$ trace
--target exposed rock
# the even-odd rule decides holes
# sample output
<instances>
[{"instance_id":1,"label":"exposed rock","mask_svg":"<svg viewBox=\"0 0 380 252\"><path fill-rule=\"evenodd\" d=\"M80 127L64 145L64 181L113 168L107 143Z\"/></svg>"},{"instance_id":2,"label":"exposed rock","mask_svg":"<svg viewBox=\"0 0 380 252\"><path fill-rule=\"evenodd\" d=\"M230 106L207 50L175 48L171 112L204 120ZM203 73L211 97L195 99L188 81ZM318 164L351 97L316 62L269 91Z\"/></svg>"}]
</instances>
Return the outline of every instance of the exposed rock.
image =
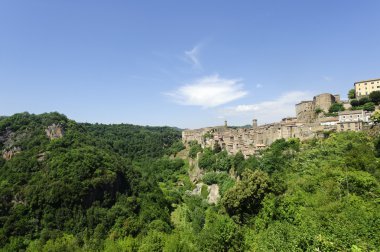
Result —
<instances>
[{"instance_id":1,"label":"exposed rock","mask_svg":"<svg viewBox=\"0 0 380 252\"><path fill-rule=\"evenodd\" d=\"M37 161L41 162L45 160L46 158L46 154L44 151L43 153L39 153L37 156Z\"/></svg>"},{"instance_id":2,"label":"exposed rock","mask_svg":"<svg viewBox=\"0 0 380 252\"><path fill-rule=\"evenodd\" d=\"M3 150L2 153L2 157L6 160L8 161L9 160L15 155L16 155L16 154L21 152L21 148L19 147L13 147L12 149L8 150Z\"/></svg>"},{"instance_id":3,"label":"exposed rock","mask_svg":"<svg viewBox=\"0 0 380 252\"><path fill-rule=\"evenodd\" d=\"M63 137L64 133L63 127L59 124L57 124L59 125L53 124L49 126L48 127L45 131L47 136L48 136L50 140L61 138Z\"/></svg>"},{"instance_id":4,"label":"exposed rock","mask_svg":"<svg viewBox=\"0 0 380 252\"><path fill-rule=\"evenodd\" d=\"M209 186L208 187L209 194L207 198L209 204L216 204L218 200L220 197L219 190L219 186L216 184L211 184L213 185Z\"/></svg>"},{"instance_id":5,"label":"exposed rock","mask_svg":"<svg viewBox=\"0 0 380 252\"><path fill-rule=\"evenodd\" d=\"M198 195L198 196L202 195L202 188L205 186L207 186L207 193L208 191L207 202L210 204L217 204L218 201L220 197L219 191L219 187L217 184L207 185L201 182L196 184L196 188L192 191L189 191L189 194L192 195Z\"/></svg>"},{"instance_id":6,"label":"exposed rock","mask_svg":"<svg viewBox=\"0 0 380 252\"><path fill-rule=\"evenodd\" d=\"M202 183L198 183L197 185L196 183L196 187L193 191L192 190L190 194L193 195L201 195L202 188L204 184Z\"/></svg>"}]
</instances>

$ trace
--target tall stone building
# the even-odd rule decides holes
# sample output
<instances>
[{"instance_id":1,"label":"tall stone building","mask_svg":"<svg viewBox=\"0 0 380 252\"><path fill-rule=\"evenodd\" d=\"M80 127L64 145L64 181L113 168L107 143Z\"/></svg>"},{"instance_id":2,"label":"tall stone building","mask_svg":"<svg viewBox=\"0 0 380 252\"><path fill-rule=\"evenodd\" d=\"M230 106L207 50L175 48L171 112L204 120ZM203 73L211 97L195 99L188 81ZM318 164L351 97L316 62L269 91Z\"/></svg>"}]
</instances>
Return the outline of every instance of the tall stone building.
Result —
<instances>
[{"instance_id":1,"label":"tall stone building","mask_svg":"<svg viewBox=\"0 0 380 252\"><path fill-rule=\"evenodd\" d=\"M336 102L340 102L340 96L338 95L333 95L328 93L324 93L313 97L313 100L309 101L301 101L300 103L296 104L296 112L297 120L300 122L304 122L309 123L314 122L318 118L317 109L320 109L324 111L324 112L328 112L329 109L332 104Z\"/></svg>"}]
</instances>

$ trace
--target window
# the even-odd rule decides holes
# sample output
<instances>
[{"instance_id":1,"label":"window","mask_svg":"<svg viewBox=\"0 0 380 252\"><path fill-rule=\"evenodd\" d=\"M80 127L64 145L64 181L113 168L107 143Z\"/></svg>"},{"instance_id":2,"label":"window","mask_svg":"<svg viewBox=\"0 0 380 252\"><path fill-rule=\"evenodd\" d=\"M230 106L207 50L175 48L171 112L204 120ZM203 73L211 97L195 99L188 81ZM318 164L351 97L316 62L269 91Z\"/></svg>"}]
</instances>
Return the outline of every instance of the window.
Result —
<instances>
[{"instance_id":1,"label":"window","mask_svg":"<svg viewBox=\"0 0 380 252\"><path fill-rule=\"evenodd\" d=\"M377 86L377 88L380 88L380 86Z\"/></svg>"},{"instance_id":2,"label":"window","mask_svg":"<svg viewBox=\"0 0 380 252\"><path fill-rule=\"evenodd\" d=\"M374 84L374 82L371 82L371 84Z\"/></svg>"}]
</instances>

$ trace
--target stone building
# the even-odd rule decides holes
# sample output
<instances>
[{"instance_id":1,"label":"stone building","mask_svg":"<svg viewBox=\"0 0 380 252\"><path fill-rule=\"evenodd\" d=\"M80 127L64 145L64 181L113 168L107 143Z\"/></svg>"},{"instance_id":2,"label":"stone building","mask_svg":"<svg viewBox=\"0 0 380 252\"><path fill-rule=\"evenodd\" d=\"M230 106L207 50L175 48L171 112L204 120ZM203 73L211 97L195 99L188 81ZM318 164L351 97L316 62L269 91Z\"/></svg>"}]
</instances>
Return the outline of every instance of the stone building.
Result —
<instances>
[{"instance_id":1,"label":"stone building","mask_svg":"<svg viewBox=\"0 0 380 252\"><path fill-rule=\"evenodd\" d=\"M340 96L338 95L333 95L328 93L324 93L316 96L314 96L312 101L303 101L297 104L296 105L296 113L297 119L299 122L303 122L308 123L315 122L319 116L317 113L318 108L319 109L327 113L330 107L333 103L340 102Z\"/></svg>"},{"instance_id":2,"label":"stone building","mask_svg":"<svg viewBox=\"0 0 380 252\"><path fill-rule=\"evenodd\" d=\"M355 93L356 97L358 98L369 95L371 92L376 91L380 91L380 79L371 79L369 80L359 81L354 83Z\"/></svg>"},{"instance_id":3,"label":"stone building","mask_svg":"<svg viewBox=\"0 0 380 252\"><path fill-rule=\"evenodd\" d=\"M240 151L247 157L255 154L278 139L298 138L302 140L323 136L325 131L333 131L362 130L364 125L369 122L370 113L363 111L346 111L340 112L338 116L325 117L322 112L319 116L315 111L317 107L325 111L335 102L339 102L341 98L337 95L326 94L322 94L314 97L312 101L304 101L295 105L296 117L290 117L284 118L279 122L261 125L258 125L257 119L253 119L251 128L244 128L228 127L226 121L224 126L211 127L193 130L184 130L182 133L182 139L185 145L190 141L196 141L204 147L209 147L213 148L216 143L230 154L235 154Z\"/></svg>"}]
</instances>

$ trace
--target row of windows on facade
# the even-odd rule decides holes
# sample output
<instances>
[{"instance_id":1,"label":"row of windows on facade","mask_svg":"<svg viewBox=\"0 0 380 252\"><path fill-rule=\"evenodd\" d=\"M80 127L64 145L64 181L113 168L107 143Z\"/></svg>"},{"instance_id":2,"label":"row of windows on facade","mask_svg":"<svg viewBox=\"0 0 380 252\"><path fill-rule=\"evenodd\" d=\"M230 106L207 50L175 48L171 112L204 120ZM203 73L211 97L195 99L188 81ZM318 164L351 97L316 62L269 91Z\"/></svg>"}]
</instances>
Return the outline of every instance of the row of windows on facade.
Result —
<instances>
[{"instance_id":1,"label":"row of windows on facade","mask_svg":"<svg viewBox=\"0 0 380 252\"><path fill-rule=\"evenodd\" d=\"M350 118L353 118L352 114L351 116L350 114ZM361 115L357 115L358 119L360 116ZM343 116L343 118L346 118L346 116Z\"/></svg>"},{"instance_id":2,"label":"row of windows on facade","mask_svg":"<svg viewBox=\"0 0 380 252\"><path fill-rule=\"evenodd\" d=\"M376 82L371 82L371 84L374 84ZM364 83L364 85L367 85L369 83ZM376 83L380 83L378 80Z\"/></svg>"},{"instance_id":3,"label":"row of windows on facade","mask_svg":"<svg viewBox=\"0 0 380 252\"><path fill-rule=\"evenodd\" d=\"M375 87L378 88L380 88L380 86ZM361 89L362 88L357 89L360 91ZM364 88L367 90L367 87ZM372 88L374 88L373 86Z\"/></svg>"}]
</instances>

